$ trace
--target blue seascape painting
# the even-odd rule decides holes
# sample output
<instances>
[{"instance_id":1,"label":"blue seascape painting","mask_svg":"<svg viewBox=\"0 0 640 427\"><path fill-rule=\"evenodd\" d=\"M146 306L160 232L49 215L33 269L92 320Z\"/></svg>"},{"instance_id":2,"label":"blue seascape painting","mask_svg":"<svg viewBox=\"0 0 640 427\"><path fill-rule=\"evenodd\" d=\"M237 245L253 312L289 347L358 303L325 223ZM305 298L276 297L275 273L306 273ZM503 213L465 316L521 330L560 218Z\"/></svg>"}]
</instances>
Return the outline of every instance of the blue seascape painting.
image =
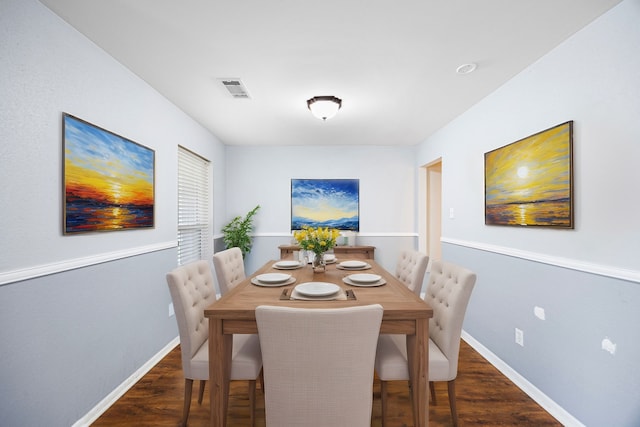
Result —
<instances>
[{"instance_id":1,"label":"blue seascape painting","mask_svg":"<svg viewBox=\"0 0 640 427\"><path fill-rule=\"evenodd\" d=\"M359 231L359 179L291 179L291 230L300 230L303 226L316 227L328 227L343 230Z\"/></svg>"}]
</instances>

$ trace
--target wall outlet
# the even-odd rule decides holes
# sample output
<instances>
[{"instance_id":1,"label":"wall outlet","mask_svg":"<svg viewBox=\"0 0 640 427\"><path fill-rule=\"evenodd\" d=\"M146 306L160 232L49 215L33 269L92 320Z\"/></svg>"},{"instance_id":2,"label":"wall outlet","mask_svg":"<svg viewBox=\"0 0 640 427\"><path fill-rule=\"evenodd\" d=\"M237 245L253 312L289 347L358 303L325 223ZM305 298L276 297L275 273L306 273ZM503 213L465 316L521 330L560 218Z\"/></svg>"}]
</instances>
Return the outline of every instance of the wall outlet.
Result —
<instances>
[{"instance_id":1,"label":"wall outlet","mask_svg":"<svg viewBox=\"0 0 640 427\"><path fill-rule=\"evenodd\" d=\"M175 315L173 303L170 303L168 307L169 318Z\"/></svg>"},{"instance_id":2,"label":"wall outlet","mask_svg":"<svg viewBox=\"0 0 640 427\"><path fill-rule=\"evenodd\" d=\"M525 347L524 346L524 336L523 331L517 328L515 328L515 342L521 346Z\"/></svg>"}]
</instances>

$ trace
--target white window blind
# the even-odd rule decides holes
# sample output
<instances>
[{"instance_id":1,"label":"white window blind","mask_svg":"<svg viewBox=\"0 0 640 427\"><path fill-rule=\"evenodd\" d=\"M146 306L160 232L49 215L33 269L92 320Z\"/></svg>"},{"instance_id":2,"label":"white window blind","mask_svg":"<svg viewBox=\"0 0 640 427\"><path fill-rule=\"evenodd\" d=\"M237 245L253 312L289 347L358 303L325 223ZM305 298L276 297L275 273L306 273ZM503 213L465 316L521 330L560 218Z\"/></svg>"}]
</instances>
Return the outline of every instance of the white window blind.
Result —
<instances>
[{"instance_id":1,"label":"white window blind","mask_svg":"<svg viewBox=\"0 0 640 427\"><path fill-rule=\"evenodd\" d=\"M186 149L179 146L178 151L178 266L194 261L207 258L210 252L210 244L211 236L209 227L210 209L209 169L211 165L209 161Z\"/></svg>"}]
</instances>

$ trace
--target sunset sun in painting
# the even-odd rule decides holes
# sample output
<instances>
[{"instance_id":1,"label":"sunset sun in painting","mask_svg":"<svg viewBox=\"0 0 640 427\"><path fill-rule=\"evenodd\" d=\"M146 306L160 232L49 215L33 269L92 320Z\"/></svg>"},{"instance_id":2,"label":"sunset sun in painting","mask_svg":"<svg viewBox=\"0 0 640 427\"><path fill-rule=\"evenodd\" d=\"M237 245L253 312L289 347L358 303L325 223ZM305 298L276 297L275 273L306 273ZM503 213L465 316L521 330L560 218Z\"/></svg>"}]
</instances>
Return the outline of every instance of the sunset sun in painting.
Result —
<instances>
[{"instance_id":1,"label":"sunset sun in painting","mask_svg":"<svg viewBox=\"0 0 640 427\"><path fill-rule=\"evenodd\" d=\"M99 231L146 227L153 227L154 219L154 151L67 114L64 115L64 149L65 159L64 168L65 190L65 234L84 231Z\"/></svg>"},{"instance_id":2,"label":"sunset sun in painting","mask_svg":"<svg viewBox=\"0 0 640 427\"><path fill-rule=\"evenodd\" d=\"M510 225L572 227L571 138L572 122L567 122L514 143L485 154L485 220L486 224Z\"/></svg>"}]
</instances>

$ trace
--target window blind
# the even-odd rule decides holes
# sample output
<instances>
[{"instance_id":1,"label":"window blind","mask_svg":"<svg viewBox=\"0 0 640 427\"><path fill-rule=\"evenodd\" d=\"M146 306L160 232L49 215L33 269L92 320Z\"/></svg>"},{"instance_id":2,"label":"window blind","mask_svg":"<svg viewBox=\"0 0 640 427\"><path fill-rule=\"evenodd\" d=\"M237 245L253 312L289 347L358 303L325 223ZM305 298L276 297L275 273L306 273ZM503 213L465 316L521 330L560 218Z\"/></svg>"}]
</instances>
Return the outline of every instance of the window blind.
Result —
<instances>
[{"instance_id":1,"label":"window blind","mask_svg":"<svg viewBox=\"0 0 640 427\"><path fill-rule=\"evenodd\" d=\"M190 262L208 258L210 251L210 242L211 238L209 222L210 214L210 203L209 174L210 162L198 155L184 148L179 146L178 151L178 265L182 265Z\"/></svg>"}]
</instances>

